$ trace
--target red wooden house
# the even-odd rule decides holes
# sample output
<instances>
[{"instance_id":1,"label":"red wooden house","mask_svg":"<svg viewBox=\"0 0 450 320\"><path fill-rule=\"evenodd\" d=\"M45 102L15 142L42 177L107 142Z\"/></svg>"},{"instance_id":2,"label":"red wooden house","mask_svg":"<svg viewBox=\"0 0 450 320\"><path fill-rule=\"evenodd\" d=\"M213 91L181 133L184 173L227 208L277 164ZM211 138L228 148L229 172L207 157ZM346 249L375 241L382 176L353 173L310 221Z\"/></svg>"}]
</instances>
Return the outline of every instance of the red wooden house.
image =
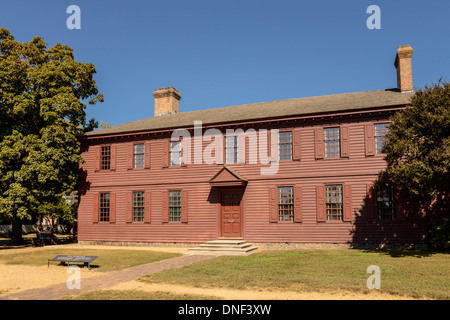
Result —
<instances>
[{"instance_id":1,"label":"red wooden house","mask_svg":"<svg viewBox=\"0 0 450 320\"><path fill-rule=\"evenodd\" d=\"M413 94L411 67L412 50L410 46L400 46L396 58L398 88L392 89L284 100L189 112L179 112L180 93L173 87L155 90L155 116L141 120L91 132L81 137L82 153L85 163L81 165L78 222L78 237L79 241L132 242L201 242L222 238L242 238L250 242L345 243L422 243L424 231L419 225L405 216L403 204L396 198L395 187L388 185L374 189L373 182L385 165L383 150L384 138L392 115L406 106ZM179 138L173 137L175 129L183 129ZM262 161L261 150L267 151L266 163ZM263 174L263 169L275 168L272 173ZM203 139L195 139L198 133ZM265 132L272 133L266 138Z\"/></svg>"}]
</instances>

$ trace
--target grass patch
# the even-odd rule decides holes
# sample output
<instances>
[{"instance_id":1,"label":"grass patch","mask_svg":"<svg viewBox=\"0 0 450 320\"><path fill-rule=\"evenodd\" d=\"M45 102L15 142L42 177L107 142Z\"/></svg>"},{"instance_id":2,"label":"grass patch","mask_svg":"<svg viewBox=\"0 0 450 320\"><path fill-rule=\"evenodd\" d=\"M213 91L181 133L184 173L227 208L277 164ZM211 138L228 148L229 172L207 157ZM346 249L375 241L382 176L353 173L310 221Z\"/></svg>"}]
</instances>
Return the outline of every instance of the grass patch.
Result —
<instances>
[{"instance_id":1,"label":"grass patch","mask_svg":"<svg viewBox=\"0 0 450 320\"><path fill-rule=\"evenodd\" d=\"M17 251L13 253L9 253L0 255L0 262L12 265L24 265L47 266L48 259L51 259L57 255L76 255L99 256L90 266L95 270L104 272L123 269L179 256L182 254L165 252L142 250L110 249L65 249L59 248L57 249L49 249L23 252ZM59 262L50 262L51 265L57 265Z\"/></svg>"},{"instance_id":2,"label":"grass patch","mask_svg":"<svg viewBox=\"0 0 450 320\"><path fill-rule=\"evenodd\" d=\"M292 250L290 251L264 251L248 256L224 256L207 260L180 268L167 270L139 278L140 281L155 283L169 283L199 287L224 287L244 290L248 288L255 289L265 289L290 290L300 292L334 292L344 290L359 293L369 293L366 284L367 278L371 275L366 273L368 265L377 265L381 270L381 292L417 298L450 299L450 258L449 254L411 251L318 250Z\"/></svg>"},{"instance_id":3,"label":"grass patch","mask_svg":"<svg viewBox=\"0 0 450 320\"><path fill-rule=\"evenodd\" d=\"M99 290L85 293L67 296L60 300L218 300L218 298L210 296L189 294L177 294L168 292L164 292L160 291L150 292L138 290Z\"/></svg>"}]
</instances>

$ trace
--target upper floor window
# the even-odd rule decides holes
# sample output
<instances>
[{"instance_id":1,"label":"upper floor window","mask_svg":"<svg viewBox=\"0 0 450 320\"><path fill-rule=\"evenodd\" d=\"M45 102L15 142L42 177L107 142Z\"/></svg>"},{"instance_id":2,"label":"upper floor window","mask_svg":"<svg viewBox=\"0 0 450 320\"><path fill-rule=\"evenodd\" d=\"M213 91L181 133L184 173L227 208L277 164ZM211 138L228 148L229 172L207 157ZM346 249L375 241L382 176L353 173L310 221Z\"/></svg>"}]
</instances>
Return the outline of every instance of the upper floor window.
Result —
<instances>
[{"instance_id":1,"label":"upper floor window","mask_svg":"<svg viewBox=\"0 0 450 320\"><path fill-rule=\"evenodd\" d=\"M144 168L145 152L145 148L143 143L141 144L135 144L134 147L134 153L133 151L134 159L134 168Z\"/></svg>"},{"instance_id":2,"label":"upper floor window","mask_svg":"<svg viewBox=\"0 0 450 320\"><path fill-rule=\"evenodd\" d=\"M181 164L181 141L170 141L170 166L180 166Z\"/></svg>"},{"instance_id":3,"label":"upper floor window","mask_svg":"<svg viewBox=\"0 0 450 320\"><path fill-rule=\"evenodd\" d=\"M111 146L102 146L101 149L101 170L110 170L111 166Z\"/></svg>"},{"instance_id":4,"label":"upper floor window","mask_svg":"<svg viewBox=\"0 0 450 320\"><path fill-rule=\"evenodd\" d=\"M100 193L99 202L100 200L99 206L100 212L99 221L106 221L106 222L110 221L110 193Z\"/></svg>"},{"instance_id":5,"label":"upper floor window","mask_svg":"<svg viewBox=\"0 0 450 320\"><path fill-rule=\"evenodd\" d=\"M324 128L324 140L325 154L325 158L336 158L341 156L340 145L340 127L333 127L331 128Z\"/></svg>"},{"instance_id":6,"label":"upper floor window","mask_svg":"<svg viewBox=\"0 0 450 320\"><path fill-rule=\"evenodd\" d=\"M225 139L225 159L226 163L238 163L238 136L226 136Z\"/></svg>"},{"instance_id":7,"label":"upper floor window","mask_svg":"<svg viewBox=\"0 0 450 320\"><path fill-rule=\"evenodd\" d=\"M388 123L376 123L378 124L374 124L374 134L375 140L376 154L379 154L384 153L385 139L385 135L389 132Z\"/></svg>"},{"instance_id":8,"label":"upper floor window","mask_svg":"<svg viewBox=\"0 0 450 320\"><path fill-rule=\"evenodd\" d=\"M377 186L377 193L376 197L377 203L377 212L379 220L393 220L395 211L394 198L394 189L392 184L385 184Z\"/></svg>"},{"instance_id":9,"label":"upper floor window","mask_svg":"<svg viewBox=\"0 0 450 320\"><path fill-rule=\"evenodd\" d=\"M282 187L278 187L278 221L294 221L294 188L291 186L284 186Z\"/></svg>"},{"instance_id":10,"label":"upper floor window","mask_svg":"<svg viewBox=\"0 0 450 320\"><path fill-rule=\"evenodd\" d=\"M282 131L278 133L279 158L279 160L291 160L292 158L293 150L293 146L292 131Z\"/></svg>"},{"instance_id":11,"label":"upper floor window","mask_svg":"<svg viewBox=\"0 0 450 320\"><path fill-rule=\"evenodd\" d=\"M325 185L326 199L326 220L343 220L343 190L342 185Z\"/></svg>"}]
</instances>

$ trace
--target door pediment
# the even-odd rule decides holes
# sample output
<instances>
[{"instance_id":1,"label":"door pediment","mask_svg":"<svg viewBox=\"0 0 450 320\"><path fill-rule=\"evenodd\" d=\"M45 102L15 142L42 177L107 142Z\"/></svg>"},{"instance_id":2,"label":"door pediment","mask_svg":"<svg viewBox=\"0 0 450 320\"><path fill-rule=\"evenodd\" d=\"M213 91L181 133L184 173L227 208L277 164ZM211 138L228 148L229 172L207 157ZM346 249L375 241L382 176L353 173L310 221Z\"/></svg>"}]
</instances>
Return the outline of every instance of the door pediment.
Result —
<instances>
[{"instance_id":1,"label":"door pediment","mask_svg":"<svg viewBox=\"0 0 450 320\"><path fill-rule=\"evenodd\" d=\"M238 173L232 169L224 165L221 169L208 180L209 182L212 186L223 187L240 186L244 186L247 184L247 180L244 178Z\"/></svg>"}]
</instances>

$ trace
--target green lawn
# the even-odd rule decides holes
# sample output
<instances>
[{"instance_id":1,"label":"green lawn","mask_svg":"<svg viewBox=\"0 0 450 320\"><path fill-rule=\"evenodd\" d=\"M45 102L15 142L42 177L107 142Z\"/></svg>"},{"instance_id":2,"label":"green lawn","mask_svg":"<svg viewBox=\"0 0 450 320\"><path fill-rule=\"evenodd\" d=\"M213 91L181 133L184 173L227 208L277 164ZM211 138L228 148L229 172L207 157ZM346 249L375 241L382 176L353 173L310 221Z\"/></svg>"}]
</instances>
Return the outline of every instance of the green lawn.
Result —
<instances>
[{"instance_id":1,"label":"green lawn","mask_svg":"<svg viewBox=\"0 0 450 320\"><path fill-rule=\"evenodd\" d=\"M47 265L47 261L58 255L76 255L99 256L91 265L94 269L102 272L125 269L131 267L180 256L182 254L155 251L143 250L111 249L67 249L60 248L56 249L50 249L22 252L18 250L13 253L0 254L0 262L13 265ZM50 262L51 265L57 265L59 262Z\"/></svg>"},{"instance_id":2,"label":"green lawn","mask_svg":"<svg viewBox=\"0 0 450 320\"><path fill-rule=\"evenodd\" d=\"M180 268L167 270L140 278L140 281L178 284L199 287L223 287L239 289L271 289L300 291L333 292L343 290L362 293L369 293L366 283L368 277L367 266L376 265L381 269L381 292L417 298L450 299L450 254L393 250L387 251L341 250L293 250L291 251L264 251L248 256L224 256L211 259Z\"/></svg>"}]
</instances>

